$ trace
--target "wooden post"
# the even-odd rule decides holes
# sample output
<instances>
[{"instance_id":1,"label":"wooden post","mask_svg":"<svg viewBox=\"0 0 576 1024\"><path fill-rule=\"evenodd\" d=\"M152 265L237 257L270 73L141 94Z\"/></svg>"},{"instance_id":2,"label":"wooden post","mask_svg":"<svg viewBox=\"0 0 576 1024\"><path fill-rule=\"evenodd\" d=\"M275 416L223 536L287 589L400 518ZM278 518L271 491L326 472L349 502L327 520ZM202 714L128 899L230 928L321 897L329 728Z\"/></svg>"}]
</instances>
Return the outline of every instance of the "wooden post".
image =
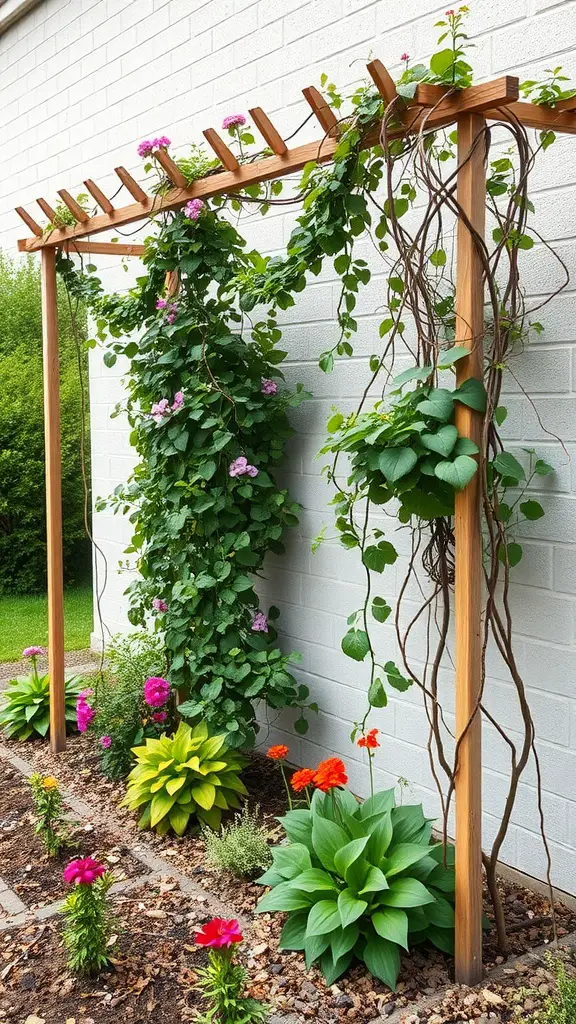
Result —
<instances>
[{"instance_id":1,"label":"wooden post","mask_svg":"<svg viewBox=\"0 0 576 1024\"><path fill-rule=\"evenodd\" d=\"M59 366L55 248L43 248L42 253L41 279L43 338L44 403L46 502L49 670L50 684L50 744L53 752L64 751L66 744L64 665L63 563L62 542Z\"/></svg>"},{"instance_id":2,"label":"wooden post","mask_svg":"<svg viewBox=\"0 0 576 1024\"><path fill-rule=\"evenodd\" d=\"M460 745L455 783L456 887L455 977L457 982L470 985L479 983L482 976L482 943L481 768L481 717L479 711L469 725L481 687L481 604L482 548L480 509L480 481L477 473L463 490L455 494L455 539L456 561L455 599L456 733L458 738L467 730ZM481 262L472 237L466 225L460 219L457 232L456 343L471 348L471 355L457 362L457 385L471 377L481 379L483 370L484 288ZM485 147L483 137L476 145L469 160L464 164L473 147L474 140L484 129L485 121L478 113L458 118L458 162L457 197L473 228L483 236L485 223ZM456 425L460 435L469 437L480 447L483 415L456 402Z\"/></svg>"}]
</instances>

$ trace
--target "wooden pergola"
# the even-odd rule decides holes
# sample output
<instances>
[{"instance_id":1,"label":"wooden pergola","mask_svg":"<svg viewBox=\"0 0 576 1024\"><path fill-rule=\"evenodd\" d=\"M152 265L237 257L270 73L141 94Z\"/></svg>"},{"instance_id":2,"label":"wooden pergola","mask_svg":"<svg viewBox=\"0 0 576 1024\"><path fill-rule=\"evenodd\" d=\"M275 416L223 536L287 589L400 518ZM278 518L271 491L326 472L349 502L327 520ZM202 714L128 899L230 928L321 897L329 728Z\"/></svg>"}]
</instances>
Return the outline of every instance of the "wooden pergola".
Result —
<instances>
[{"instance_id":1,"label":"wooden pergola","mask_svg":"<svg viewBox=\"0 0 576 1024\"><path fill-rule=\"evenodd\" d=\"M65 749L63 574L62 539L59 371L55 254L58 248L70 253L143 255L143 245L91 241L91 236L143 220L161 212L181 209L190 199L235 193L246 187L296 172L310 161L329 162L335 153L339 132L337 116L315 87L302 90L325 135L320 140L290 149L263 110L258 107L249 110L254 123L273 155L242 166L217 132L208 128L203 134L222 165L222 170L189 184L171 157L162 149L154 155L173 186L166 195L148 195L123 166L114 170L134 202L117 208L90 178L83 183L102 212L90 217L64 188L57 193L76 221L74 226L46 232L22 206L16 210L34 236L18 242L19 251L42 254L42 296L49 628L50 740L53 752ZM481 683L481 605L482 545L478 474L456 495L455 520L456 581L455 586L455 664L456 738L461 738L455 784L456 894L456 981L476 985L482 977L481 724L478 702ZM473 143L488 121L516 121L536 130L576 134L576 96L552 108L518 101L518 78L507 76L459 91L431 84L418 85L414 99L406 103L396 135L458 125L458 154L457 199L473 230L484 235L485 185L484 148ZM471 377L483 379L482 341L484 328L482 268L471 233L462 219L457 230L456 329L457 342L470 348L470 355L457 362L457 385ZM482 414L457 402L456 423L459 433L481 444ZM387 104L398 98L394 81L382 63L377 59L368 64L369 74ZM42 198L36 202L51 222L54 218L54 209ZM379 142L378 126L365 140L366 148Z\"/></svg>"}]
</instances>

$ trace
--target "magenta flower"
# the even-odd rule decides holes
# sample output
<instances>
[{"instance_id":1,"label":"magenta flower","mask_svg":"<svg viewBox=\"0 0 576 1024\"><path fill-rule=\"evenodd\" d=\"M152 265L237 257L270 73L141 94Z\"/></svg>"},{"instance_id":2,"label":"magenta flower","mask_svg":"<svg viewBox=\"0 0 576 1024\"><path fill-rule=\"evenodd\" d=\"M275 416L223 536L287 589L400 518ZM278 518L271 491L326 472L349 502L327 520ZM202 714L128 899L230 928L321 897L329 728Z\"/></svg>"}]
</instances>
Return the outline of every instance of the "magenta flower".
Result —
<instances>
[{"instance_id":1,"label":"magenta flower","mask_svg":"<svg viewBox=\"0 0 576 1024\"><path fill-rule=\"evenodd\" d=\"M144 699L147 705L151 707L160 707L166 703L169 697L171 686L170 682L160 677L149 677L144 684Z\"/></svg>"},{"instance_id":2,"label":"magenta flower","mask_svg":"<svg viewBox=\"0 0 576 1024\"><path fill-rule=\"evenodd\" d=\"M186 217L194 221L198 220L206 204L200 199L196 198L189 201L184 208L184 212Z\"/></svg>"},{"instance_id":3,"label":"magenta flower","mask_svg":"<svg viewBox=\"0 0 576 1024\"><path fill-rule=\"evenodd\" d=\"M106 872L106 867L90 857L72 860L65 868L63 874L64 879L67 883L79 885L79 884L92 885L95 880L103 876Z\"/></svg>"},{"instance_id":4,"label":"magenta flower","mask_svg":"<svg viewBox=\"0 0 576 1024\"><path fill-rule=\"evenodd\" d=\"M234 477L243 475L247 475L254 477L258 475L258 469L254 466L248 464L247 460L244 456L240 456L229 465L229 476Z\"/></svg>"},{"instance_id":5,"label":"magenta flower","mask_svg":"<svg viewBox=\"0 0 576 1024\"><path fill-rule=\"evenodd\" d=\"M195 943L201 946L212 948L229 948L234 944L241 942L243 938L238 920L232 919L229 920L220 918L214 918L202 927L202 929L196 932L194 937Z\"/></svg>"},{"instance_id":6,"label":"magenta flower","mask_svg":"<svg viewBox=\"0 0 576 1024\"><path fill-rule=\"evenodd\" d=\"M262 378L261 383L261 392L265 395L273 395L277 394L278 390L278 386L276 382L270 379L266 378Z\"/></svg>"},{"instance_id":7,"label":"magenta flower","mask_svg":"<svg viewBox=\"0 0 576 1024\"><path fill-rule=\"evenodd\" d=\"M175 412L179 410L183 406L184 402L184 393L181 391L177 391L174 396L174 401L172 407L172 411Z\"/></svg>"},{"instance_id":8,"label":"magenta flower","mask_svg":"<svg viewBox=\"0 0 576 1024\"><path fill-rule=\"evenodd\" d=\"M408 62L410 58L408 53L403 53L400 58L401 61L404 62Z\"/></svg>"},{"instance_id":9,"label":"magenta flower","mask_svg":"<svg viewBox=\"0 0 576 1024\"><path fill-rule=\"evenodd\" d=\"M246 123L246 117L242 114L234 114L226 116L223 120L222 125L222 129L228 129L236 127L243 127Z\"/></svg>"},{"instance_id":10,"label":"magenta flower","mask_svg":"<svg viewBox=\"0 0 576 1024\"><path fill-rule=\"evenodd\" d=\"M161 723L165 722L168 716L166 711L162 711L160 712L154 712L151 716L152 720L156 723Z\"/></svg>"},{"instance_id":11,"label":"magenta flower","mask_svg":"<svg viewBox=\"0 0 576 1024\"><path fill-rule=\"evenodd\" d=\"M246 474L253 478L257 476L259 471L256 467L252 465L248 465L246 469Z\"/></svg>"},{"instance_id":12,"label":"magenta flower","mask_svg":"<svg viewBox=\"0 0 576 1024\"><path fill-rule=\"evenodd\" d=\"M165 136L161 136L152 140L152 145L154 152L161 148L164 149L168 148L171 144L171 140Z\"/></svg>"},{"instance_id":13,"label":"magenta flower","mask_svg":"<svg viewBox=\"0 0 576 1024\"><path fill-rule=\"evenodd\" d=\"M112 739L109 735L105 735L100 738L100 743L103 749L108 749L112 746Z\"/></svg>"},{"instance_id":14,"label":"magenta flower","mask_svg":"<svg viewBox=\"0 0 576 1024\"><path fill-rule=\"evenodd\" d=\"M267 617L260 611L256 613L251 626L252 631L259 632L259 631L268 633L268 622Z\"/></svg>"},{"instance_id":15,"label":"magenta flower","mask_svg":"<svg viewBox=\"0 0 576 1024\"><path fill-rule=\"evenodd\" d=\"M161 613L166 612L168 608L167 602L160 598L154 598L152 602L152 607L154 611Z\"/></svg>"},{"instance_id":16,"label":"magenta flower","mask_svg":"<svg viewBox=\"0 0 576 1024\"><path fill-rule=\"evenodd\" d=\"M158 310L162 310L166 308L167 304L167 300L160 298L159 298L156 303L156 309Z\"/></svg>"},{"instance_id":17,"label":"magenta flower","mask_svg":"<svg viewBox=\"0 0 576 1024\"><path fill-rule=\"evenodd\" d=\"M22 657L29 658L35 658L40 656L44 656L48 654L47 648L42 646L31 646L24 649L22 653Z\"/></svg>"},{"instance_id":18,"label":"magenta flower","mask_svg":"<svg viewBox=\"0 0 576 1024\"><path fill-rule=\"evenodd\" d=\"M143 158L152 154L153 152L153 142L150 140L144 140L138 145L137 149L138 155Z\"/></svg>"},{"instance_id":19,"label":"magenta flower","mask_svg":"<svg viewBox=\"0 0 576 1024\"><path fill-rule=\"evenodd\" d=\"M76 717L78 730L82 733L86 732L95 717L96 711L88 703L86 698L94 693L91 688L87 688L78 695L76 706Z\"/></svg>"},{"instance_id":20,"label":"magenta flower","mask_svg":"<svg viewBox=\"0 0 576 1024\"><path fill-rule=\"evenodd\" d=\"M170 403L168 399L162 399L157 403L153 404L151 409L150 416L154 419L156 423L161 423L164 418L170 413Z\"/></svg>"}]
</instances>

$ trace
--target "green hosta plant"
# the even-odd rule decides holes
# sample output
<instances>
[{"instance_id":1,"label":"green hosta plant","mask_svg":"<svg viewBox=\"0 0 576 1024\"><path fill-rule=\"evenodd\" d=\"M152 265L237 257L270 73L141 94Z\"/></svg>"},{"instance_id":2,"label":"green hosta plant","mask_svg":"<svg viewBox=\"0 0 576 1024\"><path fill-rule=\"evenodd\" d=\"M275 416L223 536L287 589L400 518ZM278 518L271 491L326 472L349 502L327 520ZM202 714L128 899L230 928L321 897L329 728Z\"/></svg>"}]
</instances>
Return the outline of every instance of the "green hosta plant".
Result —
<instances>
[{"instance_id":1,"label":"green hosta plant","mask_svg":"<svg viewBox=\"0 0 576 1024\"><path fill-rule=\"evenodd\" d=\"M182 722L175 735L147 739L145 745L132 748L138 762L129 775L127 793L121 805L132 809L143 808L139 822L139 828L153 827L160 835L172 830L183 836L191 819L197 818L202 823L215 830L219 828L223 811L241 806L240 798L248 793L238 774L246 762L244 757L226 747L224 734L210 736L206 723L200 722L194 729Z\"/></svg>"},{"instance_id":2,"label":"green hosta plant","mask_svg":"<svg viewBox=\"0 0 576 1024\"><path fill-rule=\"evenodd\" d=\"M421 805L394 806L394 790L379 792L361 804L347 790L328 793L315 792L310 809L293 810L281 819L290 843L273 848L273 865L258 881L273 888L258 902L258 912L285 911L289 915L282 932L280 948L304 951L308 968L318 959L328 985L334 983L355 959L363 961L370 972L394 990L400 966L400 952L428 939L444 952L453 952L454 901L454 873L450 847L445 866L443 845L431 843L431 822L423 816Z\"/></svg>"},{"instance_id":3,"label":"green hosta plant","mask_svg":"<svg viewBox=\"0 0 576 1024\"><path fill-rule=\"evenodd\" d=\"M25 679L11 680L1 697L0 726L8 737L24 741L35 735L45 737L49 729L49 676L35 673ZM78 678L67 679L65 685L65 706L67 726L76 727L76 703L78 696L84 685L83 681Z\"/></svg>"}]
</instances>

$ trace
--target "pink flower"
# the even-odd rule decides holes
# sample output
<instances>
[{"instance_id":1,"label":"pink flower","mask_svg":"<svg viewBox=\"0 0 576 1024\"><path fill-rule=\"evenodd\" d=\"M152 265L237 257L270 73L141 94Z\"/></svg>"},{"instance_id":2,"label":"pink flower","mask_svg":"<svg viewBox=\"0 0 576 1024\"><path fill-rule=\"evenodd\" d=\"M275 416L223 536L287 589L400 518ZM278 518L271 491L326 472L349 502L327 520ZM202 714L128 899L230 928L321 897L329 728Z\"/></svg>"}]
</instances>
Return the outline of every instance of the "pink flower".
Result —
<instances>
[{"instance_id":1,"label":"pink flower","mask_svg":"<svg viewBox=\"0 0 576 1024\"><path fill-rule=\"evenodd\" d=\"M257 476L259 471L256 467L252 465L248 465L246 469L246 474L250 476L251 477L255 477Z\"/></svg>"},{"instance_id":2,"label":"pink flower","mask_svg":"<svg viewBox=\"0 0 576 1024\"><path fill-rule=\"evenodd\" d=\"M454 9L450 9L445 12L445 16L448 17L453 16L455 13Z\"/></svg>"},{"instance_id":3,"label":"pink flower","mask_svg":"<svg viewBox=\"0 0 576 1024\"><path fill-rule=\"evenodd\" d=\"M258 469L254 466L248 464L247 460L244 456L240 456L230 464L229 471L229 476L234 477L243 475L247 475L254 477L258 475Z\"/></svg>"},{"instance_id":4,"label":"pink flower","mask_svg":"<svg viewBox=\"0 0 576 1024\"><path fill-rule=\"evenodd\" d=\"M173 324L176 318L176 313L172 312L167 315L166 319L169 324Z\"/></svg>"},{"instance_id":5,"label":"pink flower","mask_svg":"<svg viewBox=\"0 0 576 1024\"><path fill-rule=\"evenodd\" d=\"M93 693L93 689L87 688L78 695L76 706L76 713L77 725L79 732L83 733L87 731L95 717L96 711L87 702L86 698Z\"/></svg>"},{"instance_id":6,"label":"pink flower","mask_svg":"<svg viewBox=\"0 0 576 1024\"><path fill-rule=\"evenodd\" d=\"M172 411L175 412L179 410L183 406L184 402L184 393L181 391L177 391L174 396L174 401L172 407Z\"/></svg>"},{"instance_id":7,"label":"pink flower","mask_svg":"<svg viewBox=\"0 0 576 1024\"><path fill-rule=\"evenodd\" d=\"M143 158L152 154L153 150L153 142L150 140L144 140L138 145L137 149L138 155Z\"/></svg>"},{"instance_id":8,"label":"pink flower","mask_svg":"<svg viewBox=\"0 0 576 1024\"><path fill-rule=\"evenodd\" d=\"M171 144L171 140L165 136L161 136L152 140L152 145L154 152L161 148L164 149L168 148Z\"/></svg>"},{"instance_id":9,"label":"pink flower","mask_svg":"<svg viewBox=\"0 0 576 1024\"><path fill-rule=\"evenodd\" d=\"M251 626L252 631L258 632L259 631L268 633L268 622L267 617L260 611L256 613Z\"/></svg>"},{"instance_id":10,"label":"pink flower","mask_svg":"<svg viewBox=\"0 0 576 1024\"><path fill-rule=\"evenodd\" d=\"M85 701L87 697L93 694L94 690L91 688L87 688L79 693L78 697L78 701Z\"/></svg>"},{"instance_id":11,"label":"pink flower","mask_svg":"<svg viewBox=\"0 0 576 1024\"><path fill-rule=\"evenodd\" d=\"M42 646L31 646L24 649L22 653L22 657L29 658L35 658L39 656L44 656L48 654L47 648Z\"/></svg>"},{"instance_id":12,"label":"pink flower","mask_svg":"<svg viewBox=\"0 0 576 1024\"><path fill-rule=\"evenodd\" d=\"M195 199L189 200L184 209L185 216L190 219L196 221L200 216L206 204L200 199Z\"/></svg>"},{"instance_id":13,"label":"pink flower","mask_svg":"<svg viewBox=\"0 0 576 1024\"><path fill-rule=\"evenodd\" d=\"M103 876L106 872L106 867L90 857L82 859L76 859L71 861L64 870L63 875L65 881L70 884L79 884L92 885L95 880Z\"/></svg>"},{"instance_id":14,"label":"pink flower","mask_svg":"<svg viewBox=\"0 0 576 1024\"><path fill-rule=\"evenodd\" d=\"M229 948L233 944L241 942L243 938L238 921L234 919L228 920L220 918L214 918L195 933L195 940L196 944L207 947L216 948L220 948L224 947Z\"/></svg>"},{"instance_id":15,"label":"pink flower","mask_svg":"<svg viewBox=\"0 0 576 1024\"><path fill-rule=\"evenodd\" d=\"M270 379L262 378L261 383L261 392L265 395L273 395L277 394L278 386L276 382Z\"/></svg>"},{"instance_id":16,"label":"pink flower","mask_svg":"<svg viewBox=\"0 0 576 1024\"><path fill-rule=\"evenodd\" d=\"M100 742L101 746L105 749L109 749L112 744L112 739L109 735L105 735L100 738Z\"/></svg>"},{"instance_id":17,"label":"pink flower","mask_svg":"<svg viewBox=\"0 0 576 1024\"><path fill-rule=\"evenodd\" d=\"M171 686L170 682L160 677L149 677L144 684L144 699L148 706L155 707L160 707L166 703L169 697Z\"/></svg>"},{"instance_id":18,"label":"pink flower","mask_svg":"<svg viewBox=\"0 0 576 1024\"><path fill-rule=\"evenodd\" d=\"M153 404L151 409L150 416L154 419L156 423L160 423L167 416L170 411L170 403L168 399L162 399L157 403Z\"/></svg>"},{"instance_id":19,"label":"pink flower","mask_svg":"<svg viewBox=\"0 0 576 1024\"><path fill-rule=\"evenodd\" d=\"M401 61L404 62L408 62L410 58L408 53L403 53L400 58Z\"/></svg>"},{"instance_id":20,"label":"pink flower","mask_svg":"<svg viewBox=\"0 0 576 1024\"><path fill-rule=\"evenodd\" d=\"M161 310L165 309L167 305L167 300L160 298L159 298L156 303L156 309Z\"/></svg>"},{"instance_id":21,"label":"pink flower","mask_svg":"<svg viewBox=\"0 0 576 1024\"><path fill-rule=\"evenodd\" d=\"M151 716L152 720L156 723L161 723L165 722L168 716L166 711L162 711L160 712L154 712Z\"/></svg>"},{"instance_id":22,"label":"pink flower","mask_svg":"<svg viewBox=\"0 0 576 1024\"><path fill-rule=\"evenodd\" d=\"M242 114L233 114L227 116L223 119L222 126L223 129L227 129L244 126L246 123L246 117Z\"/></svg>"},{"instance_id":23,"label":"pink flower","mask_svg":"<svg viewBox=\"0 0 576 1024\"><path fill-rule=\"evenodd\" d=\"M161 613L168 611L168 605L163 599L159 598L154 598L152 602L152 607L154 611Z\"/></svg>"}]
</instances>

